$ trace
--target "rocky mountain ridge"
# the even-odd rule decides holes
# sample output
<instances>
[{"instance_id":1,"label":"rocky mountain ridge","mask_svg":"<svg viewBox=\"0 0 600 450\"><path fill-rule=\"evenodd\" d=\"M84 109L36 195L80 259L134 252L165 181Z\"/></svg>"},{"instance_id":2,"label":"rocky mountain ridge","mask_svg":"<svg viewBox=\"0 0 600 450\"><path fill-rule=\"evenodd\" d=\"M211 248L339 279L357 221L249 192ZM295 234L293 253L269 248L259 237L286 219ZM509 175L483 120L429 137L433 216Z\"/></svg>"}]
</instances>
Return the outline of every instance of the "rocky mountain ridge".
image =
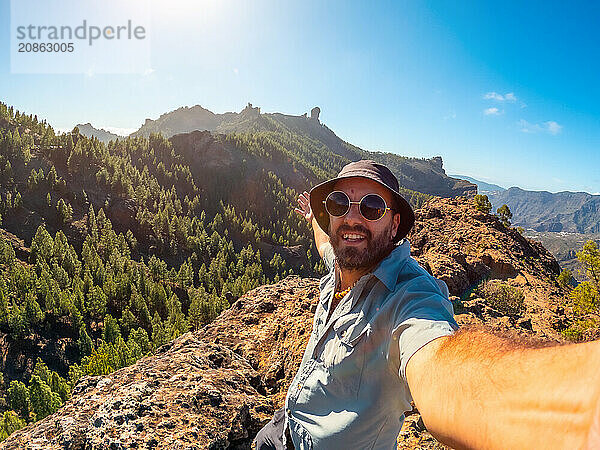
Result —
<instances>
[{"instance_id":1,"label":"rocky mountain ridge","mask_svg":"<svg viewBox=\"0 0 600 450\"><path fill-rule=\"evenodd\" d=\"M121 136L101 128L100 129L93 126L89 122L85 124L78 124L75 126L79 129L80 133L88 137L92 137L93 136L105 144L112 140L120 139L124 139L124 136Z\"/></svg>"},{"instance_id":2,"label":"rocky mountain ridge","mask_svg":"<svg viewBox=\"0 0 600 450\"><path fill-rule=\"evenodd\" d=\"M260 287L244 295L214 321L197 332L185 334L135 364L103 377L86 377L76 387L73 396L61 410L37 423L15 432L0 447L5 449L28 448L63 448L78 449L109 448L172 448L247 449L254 435L282 403L311 331L312 317L318 297L318 280L292 276L274 285ZM568 317L561 300L563 293L555 280L559 268L553 257L539 244L526 239L515 230L504 227L497 218L477 211L470 199L433 199L416 212L416 226L409 236L413 256L434 275L448 284L456 311L456 318L460 325L484 325L494 330L543 340L560 340L560 330L566 326ZM471 289L487 276L521 290L524 295L524 310L517 314L508 314L494 307L487 298L479 298ZM425 431L416 410L409 414L398 439L398 448L444 448Z\"/></svg>"},{"instance_id":3,"label":"rocky mountain ridge","mask_svg":"<svg viewBox=\"0 0 600 450\"><path fill-rule=\"evenodd\" d=\"M276 113L262 113L260 108L249 104L238 113L232 112L216 114L199 105L191 107L182 107L162 115L155 120L149 119L135 132L131 134L132 137L141 136L147 137L152 133L160 133L167 137L198 131L207 131L221 134L244 133L273 133L294 136L309 140L318 150L331 153L333 160L338 159L343 163L360 159L374 159L389 166L398 178L401 186L426 194L450 197L461 195L475 196L476 186L468 181L450 177L444 172L441 156L429 159L404 157L393 153L373 152L364 150L341 139L320 120L320 107L314 107L309 114L291 115Z\"/></svg>"}]
</instances>

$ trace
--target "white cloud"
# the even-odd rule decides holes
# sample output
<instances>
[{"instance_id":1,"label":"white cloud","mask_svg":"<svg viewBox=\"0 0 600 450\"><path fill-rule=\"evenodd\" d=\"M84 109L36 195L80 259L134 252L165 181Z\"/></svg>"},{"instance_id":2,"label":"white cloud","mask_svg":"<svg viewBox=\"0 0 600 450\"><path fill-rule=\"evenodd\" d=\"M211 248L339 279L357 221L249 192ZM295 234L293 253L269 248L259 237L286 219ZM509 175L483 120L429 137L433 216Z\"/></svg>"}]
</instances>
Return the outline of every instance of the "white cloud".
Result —
<instances>
[{"instance_id":1,"label":"white cloud","mask_svg":"<svg viewBox=\"0 0 600 450\"><path fill-rule=\"evenodd\" d=\"M456 118L456 113L455 111L451 111L448 115L444 116L443 121L452 120Z\"/></svg>"},{"instance_id":2,"label":"white cloud","mask_svg":"<svg viewBox=\"0 0 600 450\"><path fill-rule=\"evenodd\" d=\"M560 133L563 127L556 122L554 121L549 121L544 123L548 132L553 135Z\"/></svg>"},{"instance_id":3,"label":"white cloud","mask_svg":"<svg viewBox=\"0 0 600 450\"><path fill-rule=\"evenodd\" d=\"M505 95L500 94L496 92L489 92L485 94L483 98L487 100L493 100L501 102L508 102L513 103L517 101L517 98L513 92L506 93Z\"/></svg>"},{"instance_id":4,"label":"white cloud","mask_svg":"<svg viewBox=\"0 0 600 450\"><path fill-rule=\"evenodd\" d=\"M484 99L490 99L499 101L503 101L504 99L505 98L501 95L495 92L489 92L484 95Z\"/></svg>"},{"instance_id":5,"label":"white cloud","mask_svg":"<svg viewBox=\"0 0 600 450\"><path fill-rule=\"evenodd\" d=\"M532 133L546 132L552 135L558 135L562 130L563 126L554 121L549 121L541 123L542 124L531 123L523 119L518 122L518 126L520 127L520 131L527 133Z\"/></svg>"},{"instance_id":6,"label":"white cloud","mask_svg":"<svg viewBox=\"0 0 600 450\"><path fill-rule=\"evenodd\" d=\"M532 124L527 121L523 119L522 118L519 122L520 131L527 133L536 133L542 131L542 130L539 124Z\"/></svg>"},{"instance_id":7,"label":"white cloud","mask_svg":"<svg viewBox=\"0 0 600 450\"><path fill-rule=\"evenodd\" d=\"M492 108L488 108L483 111L484 115L499 115L503 113L496 107L490 107Z\"/></svg>"}]
</instances>

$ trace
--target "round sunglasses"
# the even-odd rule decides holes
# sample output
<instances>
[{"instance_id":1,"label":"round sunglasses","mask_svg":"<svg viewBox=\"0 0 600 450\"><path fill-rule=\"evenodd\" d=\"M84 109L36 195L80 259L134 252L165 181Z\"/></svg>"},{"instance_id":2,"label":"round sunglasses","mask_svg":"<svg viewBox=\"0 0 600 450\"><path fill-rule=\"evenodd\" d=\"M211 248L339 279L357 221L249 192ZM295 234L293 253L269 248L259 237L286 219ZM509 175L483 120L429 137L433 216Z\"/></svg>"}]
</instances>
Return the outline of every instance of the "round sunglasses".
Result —
<instances>
[{"instance_id":1,"label":"round sunglasses","mask_svg":"<svg viewBox=\"0 0 600 450\"><path fill-rule=\"evenodd\" d=\"M380 195L372 193L364 195L361 200L356 202L351 201L347 194L341 191L332 191L323 202L326 210L332 217L341 217L348 213L352 204L358 204L360 213L366 220L373 221L377 221L384 217L387 210L392 210L387 205L385 201Z\"/></svg>"}]
</instances>

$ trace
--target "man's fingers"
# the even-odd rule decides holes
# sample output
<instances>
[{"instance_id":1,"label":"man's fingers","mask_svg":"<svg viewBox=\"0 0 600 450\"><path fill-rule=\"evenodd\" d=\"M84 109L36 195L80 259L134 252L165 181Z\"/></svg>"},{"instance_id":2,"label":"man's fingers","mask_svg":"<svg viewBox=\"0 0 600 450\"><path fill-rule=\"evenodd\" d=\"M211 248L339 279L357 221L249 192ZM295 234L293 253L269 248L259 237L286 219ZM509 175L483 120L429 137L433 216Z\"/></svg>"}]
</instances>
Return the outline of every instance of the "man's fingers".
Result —
<instances>
[{"instance_id":1,"label":"man's fingers","mask_svg":"<svg viewBox=\"0 0 600 450\"><path fill-rule=\"evenodd\" d=\"M310 210L310 203L309 196L307 192L304 192L302 195L301 193L297 200L298 204L300 204L303 209L305 209L308 207Z\"/></svg>"},{"instance_id":2,"label":"man's fingers","mask_svg":"<svg viewBox=\"0 0 600 450\"><path fill-rule=\"evenodd\" d=\"M308 220L310 220L312 215L311 211L310 202L310 197L309 192L305 191L299 195L297 199L297 203L301 207L293 209L299 214L300 214Z\"/></svg>"}]
</instances>

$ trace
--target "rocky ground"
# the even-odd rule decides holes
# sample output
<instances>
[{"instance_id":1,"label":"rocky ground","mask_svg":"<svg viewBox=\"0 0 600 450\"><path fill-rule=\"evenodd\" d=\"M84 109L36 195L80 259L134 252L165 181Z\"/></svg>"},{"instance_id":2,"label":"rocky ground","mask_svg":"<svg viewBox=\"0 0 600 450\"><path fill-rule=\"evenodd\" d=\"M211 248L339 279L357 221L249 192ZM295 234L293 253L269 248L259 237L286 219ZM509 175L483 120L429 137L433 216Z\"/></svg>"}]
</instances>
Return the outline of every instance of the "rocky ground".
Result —
<instances>
[{"instance_id":1,"label":"rocky ground","mask_svg":"<svg viewBox=\"0 0 600 450\"><path fill-rule=\"evenodd\" d=\"M86 377L77 386L71 399L56 413L11 435L0 448L7 449L35 448L86 449L107 448L248 449L253 436L283 402L286 390L298 366L311 329L312 317L318 297L318 280L289 277L274 285L261 287L247 293L212 323L195 333L187 333L135 364L104 377ZM562 293L554 280L559 270L555 259L540 245L525 239L515 230L505 228L496 218L476 211L468 199L435 199L417 212L417 222L410 239L413 244L413 255L435 275L448 283L457 311L457 321L462 325L483 324L495 330L545 340L560 340L560 330L568 323L561 301ZM522 290L525 296L525 310L517 315L507 315L490 306L488 301L471 294L471 289L484 277L498 278ZM427 431L415 410L407 418L398 438L398 448L444 448Z\"/></svg>"}]
</instances>

